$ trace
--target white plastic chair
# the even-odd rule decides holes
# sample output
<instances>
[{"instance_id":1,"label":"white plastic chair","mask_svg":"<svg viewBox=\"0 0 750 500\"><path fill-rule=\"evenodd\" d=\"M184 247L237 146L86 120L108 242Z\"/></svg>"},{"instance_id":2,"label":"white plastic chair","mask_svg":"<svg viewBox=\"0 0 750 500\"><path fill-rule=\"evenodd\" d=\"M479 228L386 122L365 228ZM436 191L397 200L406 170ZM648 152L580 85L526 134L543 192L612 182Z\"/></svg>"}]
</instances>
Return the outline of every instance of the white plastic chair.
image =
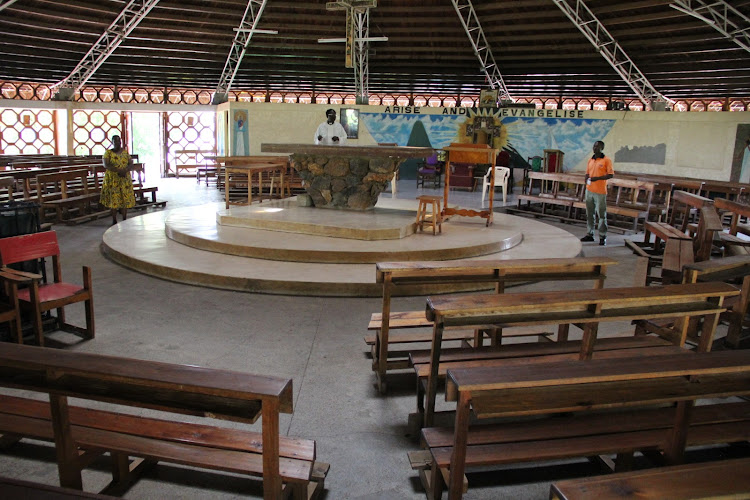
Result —
<instances>
[{"instance_id":1,"label":"white plastic chair","mask_svg":"<svg viewBox=\"0 0 750 500\"><path fill-rule=\"evenodd\" d=\"M507 182L510 175L510 169L506 167L494 167L495 173L494 185L490 191L494 194L494 188L498 186L502 186L503 204L506 203ZM483 179L482 200L484 203L485 196L490 185L490 178L492 170L489 168Z\"/></svg>"}]
</instances>

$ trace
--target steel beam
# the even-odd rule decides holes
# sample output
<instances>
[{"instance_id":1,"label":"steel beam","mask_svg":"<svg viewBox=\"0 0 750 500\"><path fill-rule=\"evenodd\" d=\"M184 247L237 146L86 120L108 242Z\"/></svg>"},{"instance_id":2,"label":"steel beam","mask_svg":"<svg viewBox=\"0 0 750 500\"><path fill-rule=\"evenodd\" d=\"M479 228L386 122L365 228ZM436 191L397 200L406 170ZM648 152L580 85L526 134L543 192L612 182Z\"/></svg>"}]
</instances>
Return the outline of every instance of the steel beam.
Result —
<instances>
[{"instance_id":1,"label":"steel beam","mask_svg":"<svg viewBox=\"0 0 750 500\"><path fill-rule=\"evenodd\" d=\"M653 109L666 101L674 105L674 101L664 96L653 87L646 77L637 67L620 45L582 0L552 0L576 26L635 93L647 109ZM575 2L575 6L570 5Z\"/></svg>"},{"instance_id":2,"label":"steel beam","mask_svg":"<svg viewBox=\"0 0 750 500\"><path fill-rule=\"evenodd\" d=\"M256 29L264 9L268 0L249 0L241 22L237 30L220 78L212 99L213 104L227 103L229 90L230 90L248 46Z\"/></svg>"},{"instance_id":3,"label":"steel beam","mask_svg":"<svg viewBox=\"0 0 750 500\"><path fill-rule=\"evenodd\" d=\"M8 7L17 1L18 0L8 0L5 2L0 4L0 11L1 11Z\"/></svg>"},{"instance_id":4,"label":"steel beam","mask_svg":"<svg viewBox=\"0 0 750 500\"><path fill-rule=\"evenodd\" d=\"M703 0L675 0L670 4L672 8L703 21L746 51L750 52L750 19L738 10L722 0L707 2Z\"/></svg>"},{"instance_id":5,"label":"steel beam","mask_svg":"<svg viewBox=\"0 0 750 500\"><path fill-rule=\"evenodd\" d=\"M482 71L485 73L489 86L493 89L497 88L499 91L499 99L514 101L507 88L482 29L481 25L471 2L471 0L451 0L464 28L476 55L480 62Z\"/></svg>"},{"instance_id":6,"label":"steel beam","mask_svg":"<svg viewBox=\"0 0 750 500\"><path fill-rule=\"evenodd\" d=\"M52 89L57 89L57 93L53 99L60 100L71 100L76 92L80 90L96 71L146 16L160 0L130 0L116 18L94 44L72 72L66 78L54 85Z\"/></svg>"}]
</instances>

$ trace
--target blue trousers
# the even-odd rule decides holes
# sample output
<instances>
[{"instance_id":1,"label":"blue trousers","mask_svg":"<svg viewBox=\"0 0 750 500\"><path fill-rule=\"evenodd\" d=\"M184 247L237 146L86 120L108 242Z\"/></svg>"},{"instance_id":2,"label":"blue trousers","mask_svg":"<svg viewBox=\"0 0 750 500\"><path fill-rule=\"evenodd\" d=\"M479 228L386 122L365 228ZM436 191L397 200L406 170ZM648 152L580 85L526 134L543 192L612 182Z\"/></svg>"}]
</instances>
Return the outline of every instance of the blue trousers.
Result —
<instances>
[{"instance_id":1,"label":"blue trousers","mask_svg":"<svg viewBox=\"0 0 750 500\"><path fill-rule=\"evenodd\" d=\"M588 234L593 236L595 227L595 214L598 219L598 232L599 238L606 238L608 227L606 213L606 194L599 194L586 190L585 200L586 204L587 226Z\"/></svg>"}]
</instances>

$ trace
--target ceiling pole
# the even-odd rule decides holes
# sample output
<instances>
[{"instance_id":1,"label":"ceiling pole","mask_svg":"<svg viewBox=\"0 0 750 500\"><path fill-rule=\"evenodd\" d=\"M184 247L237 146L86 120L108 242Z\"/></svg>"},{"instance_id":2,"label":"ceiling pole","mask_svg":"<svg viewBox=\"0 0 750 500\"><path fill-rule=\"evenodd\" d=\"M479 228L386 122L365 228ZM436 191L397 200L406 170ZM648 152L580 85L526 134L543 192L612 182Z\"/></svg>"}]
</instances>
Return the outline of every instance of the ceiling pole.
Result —
<instances>
[{"instance_id":1,"label":"ceiling pole","mask_svg":"<svg viewBox=\"0 0 750 500\"><path fill-rule=\"evenodd\" d=\"M354 57L355 95L357 104L369 104L369 43L367 39L369 36L369 9L365 9L364 12L356 11L351 12L354 22L355 39L354 46Z\"/></svg>"},{"instance_id":2,"label":"ceiling pole","mask_svg":"<svg viewBox=\"0 0 750 500\"><path fill-rule=\"evenodd\" d=\"M604 26L587 6L583 0L552 0L567 16L571 20L624 81L628 84L647 109L653 109L662 106L658 102L664 103L664 101L674 104L673 100L664 96L653 87L645 76L637 67L617 41L611 36ZM575 8L571 7L571 1L575 2Z\"/></svg>"},{"instance_id":3,"label":"ceiling pole","mask_svg":"<svg viewBox=\"0 0 750 500\"><path fill-rule=\"evenodd\" d=\"M212 104L219 104L228 101L228 94L254 32L255 32L259 21L268 0L249 0L242 20L237 30L220 79L212 99Z\"/></svg>"},{"instance_id":4,"label":"ceiling pole","mask_svg":"<svg viewBox=\"0 0 750 500\"><path fill-rule=\"evenodd\" d=\"M388 39L382 37L374 39L369 38L369 9L377 7L377 0L341 0L326 3L326 10L346 10L345 67L354 69L355 93L356 104L369 104L369 41L384 41ZM337 41L337 39L322 39L318 41Z\"/></svg>"},{"instance_id":5,"label":"ceiling pole","mask_svg":"<svg viewBox=\"0 0 750 500\"><path fill-rule=\"evenodd\" d=\"M75 93L81 89L89 79L151 10L160 0L130 0L116 18L89 50L76 67L66 78L51 87L58 90L53 100L72 100Z\"/></svg>"},{"instance_id":6,"label":"ceiling pole","mask_svg":"<svg viewBox=\"0 0 750 500\"><path fill-rule=\"evenodd\" d=\"M452 3L459 17L473 48L476 55L480 62L483 71L491 88L499 90L499 99L514 101L507 88L482 29L481 25L471 2L471 0L452 0Z\"/></svg>"},{"instance_id":7,"label":"ceiling pole","mask_svg":"<svg viewBox=\"0 0 750 500\"><path fill-rule=\"evenodd\" d=\"M18 0L8 0L5 2L0 4L0 11L1 11L8 7L17 1Z\"/></svg>"},{"instance_id":8,"label":"ceiling pole","mask_svg":"<svg viewBox=\"0 0 750 500\"><path fill-rule=\"evenodd\" d=\"M711 26L721 34L735 43L746 51L750 52L750 19L735 8L729 5L723 0L715 0L709 3L702 0L674 0L670 5L672 8L701 20ZM739 23L733 21L730 17L734 17Z\"/></svg>"}]
</instances>

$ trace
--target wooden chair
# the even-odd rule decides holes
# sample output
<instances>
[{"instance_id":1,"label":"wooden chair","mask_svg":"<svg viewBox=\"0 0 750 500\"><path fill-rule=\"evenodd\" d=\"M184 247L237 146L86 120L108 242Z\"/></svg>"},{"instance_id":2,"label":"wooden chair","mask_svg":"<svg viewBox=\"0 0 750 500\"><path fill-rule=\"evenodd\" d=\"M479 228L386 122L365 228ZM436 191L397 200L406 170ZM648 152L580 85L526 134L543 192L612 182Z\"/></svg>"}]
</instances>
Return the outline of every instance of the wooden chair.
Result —
<instances>
[{"instance_id":1,"label":"wooden chair","mask_svg":"<svg viewBox=\"0 0 750 500\"><path fill-rule=\"evenodd\" d=\"M5 291L5 298L4 302L0 302L0 322L8 322L10 325L11 333L15 334L18 343L22 345L23 341L21 318L19 313L18 290L18 284L23 283L29 283L31 280L21 276L11 273L0 271L0 281L2 281Z\"/></svg>"},{"instance_id":2,"label":"wooden chair","mask_svg":"<svg viewBox=\"0 0 750 500\"><path fill-rule=\"evenodd\" d=\"M91 268L83 266L83 287L62 281L60 253L56 234L53 230L25 235L17 236L0 239L0 264L5 272L32 279L29 287L18 291L19 309L29 311L32 315L34 331L40 346L44 345L42 313L53 309L57 309L57 328L92 340L95 334ZM6 267L11 264L48 257L52 257L53 283L42 283L38 276L28 273L22 273ZM64 306L79 302L84 302L86 321L86 329L65 323Z\"/></svg>"}]
</instances>

